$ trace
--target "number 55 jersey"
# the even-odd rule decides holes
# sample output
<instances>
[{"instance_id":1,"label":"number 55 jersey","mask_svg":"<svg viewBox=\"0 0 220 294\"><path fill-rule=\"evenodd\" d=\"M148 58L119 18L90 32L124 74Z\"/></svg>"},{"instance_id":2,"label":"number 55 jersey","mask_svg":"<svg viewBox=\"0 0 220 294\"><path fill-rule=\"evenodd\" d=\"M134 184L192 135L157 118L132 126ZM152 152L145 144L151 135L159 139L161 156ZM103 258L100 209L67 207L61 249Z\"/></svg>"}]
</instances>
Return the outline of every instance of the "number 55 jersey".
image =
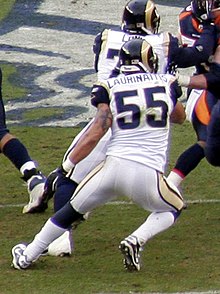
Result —
<instances>
[{"instance_id":1,"label":"number 55 jersey","mask_svg":"<svg viewBox=\"0 0 220 294\"><path fill-rule=\"evenodd\" d=\"M128 75L120 74L117 78L112 78L98 82L93 88L91 101L92 105L96 106L100 103L109 103L113 116L112 131L112 135L108 145L106 155L110 155L131 160L142 163L159 171L164 173L168 145L170 121L170 115L173 110L180 95L179 87L175 79L172 75L164 74L137 73Z\"/></svg>"}]
</instances>

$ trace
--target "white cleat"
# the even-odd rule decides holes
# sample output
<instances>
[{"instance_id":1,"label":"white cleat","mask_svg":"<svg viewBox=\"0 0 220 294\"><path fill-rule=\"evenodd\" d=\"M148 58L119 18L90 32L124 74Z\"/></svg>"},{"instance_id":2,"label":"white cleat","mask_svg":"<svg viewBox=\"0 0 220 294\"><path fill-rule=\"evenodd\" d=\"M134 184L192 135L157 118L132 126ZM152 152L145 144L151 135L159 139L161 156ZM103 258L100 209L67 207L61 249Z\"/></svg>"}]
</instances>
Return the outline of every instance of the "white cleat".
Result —
<instances>
[{"instance_id":1,"label":"white cleat","mask_svg":"<svg viewBox=\"0 0 220 294\"><path fill-rule=\"evenodd\" d=\"M46 181L46 177L45 176L41 174L36 174L38 175L33 175L27 182L29 195L30 199L28 204L24 206L23 211L21 211L25 214L26 213L31 213L44 212L47 208L48 206L46 202L44 202L44 186Z\"/></svg>"},{"instance_id":2,"label":"white cleat","mask_svg":"<svg viewBox=\"0 0 220 294\"><path fill-rule=\"evenodd\" d=\"M61 257L65 256L69 256L72 254L73 250L73 245L72 230L69 230L64 233L58 238L51 243L48 247L47 251L47 255L54 256L61 256Z\"/></svg>"},{"instance_id":3,"label":"white cleat","mask_svg":"<svg viewBox=\"0 0 220 294\"><path fill-rule=\"evenodd\" d=\"M25 254L24 256L24 250L25 250L27 246L24 244L18 244L12 248L12 258L13 256L12 265L10 265L16 269L23 270L27 268L31 265L31 262L27 261L27 258Z\"/></svg>"}]
</instances>

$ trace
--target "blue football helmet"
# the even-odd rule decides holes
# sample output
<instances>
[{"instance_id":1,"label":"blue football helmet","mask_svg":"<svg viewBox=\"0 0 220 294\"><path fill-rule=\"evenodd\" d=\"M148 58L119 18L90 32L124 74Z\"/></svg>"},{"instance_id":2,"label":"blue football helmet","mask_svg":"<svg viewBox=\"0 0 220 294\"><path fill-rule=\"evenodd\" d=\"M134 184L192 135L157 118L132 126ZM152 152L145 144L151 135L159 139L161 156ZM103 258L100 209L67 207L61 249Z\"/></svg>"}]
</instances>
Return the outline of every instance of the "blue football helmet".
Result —
<instances>
[{"instance_id":1,"label":"blue football helmet","mask_svg":"<svg viewBox=\"0 0 220 294\"><path fill-rule=\"evenodd\" d=\"M192 11L195 16L201 21L207 20L209 16L210 11L212 10L213 4L213 0L193 0L191 3Z\"/></svg>"},{"instance_id":2,"label":"blue football helmet","mask_svg":"<svg viewBox=\"0 0 220 294\"><path fill-rule=\"evenodd\" d=\"M215 10L220 9L220 0L213 0L212 10Z\"/></svg>"},{"instance_id":3,"label":"blue football helmet","mask_svg":"<svg viewBox=\"0 0 220 294\"><path fill-rule=\"evenodd\" d=\"M158 68L158 58L152 47L146 40L139 38L135 38L124 43L121 48L119 54L119 67L121 72L125 73L140 72L138 71L145 72L156 73Z\"/></svg>"},{"instance_id":4,"label":"blue football helmet","mask_svg":"<svg viewBox=\"0 0 220 294\"><path fill-rule=\"evenodd\" d=\"M130 0L125 6L122 18L122 29L127 32L131 33L146 34L153 34L157 33L159 28L160 22L160 17L154 2L153 0Z\"/></svg>"}]
</instances>

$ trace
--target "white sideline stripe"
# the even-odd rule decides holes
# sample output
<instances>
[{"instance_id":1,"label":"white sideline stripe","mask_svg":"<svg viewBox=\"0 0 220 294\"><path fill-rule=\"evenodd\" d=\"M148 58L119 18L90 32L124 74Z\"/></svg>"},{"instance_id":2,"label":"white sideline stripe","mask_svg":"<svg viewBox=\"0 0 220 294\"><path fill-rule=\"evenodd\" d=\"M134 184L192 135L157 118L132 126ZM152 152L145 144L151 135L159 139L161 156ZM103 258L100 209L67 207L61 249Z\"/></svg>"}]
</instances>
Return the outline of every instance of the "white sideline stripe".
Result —
<instances>
[{"instance_id":1,"label":"white sideline stripe","mask_svg":"<svg viewBox=\"0 0 220 294\"><path fill-rule=\"evenodd\" d=\"M186 203L190 204L205 203L220 203L220 199L209 199L205 200L203 199L200 199L196 200L186 200ZM134 204L133 202L121 201L111 201L113 202L109 202L108 205L118 205L125 204L129 205ZM156 293L150 293L153 294L158 294ZM192 291L191 293L193 293ZM171 292L170 294L172 294Z\"/></svg>"},{"instance_id":2,"label":"white sideline stripe","mask_svg":"<svg viewBox=\"0 0 220 294\"><path fill-rule=\"evenodd\" d=\"M203 199L200 199L196 200L186 200L186 203L191 204L209 203L220 203L220 199L206 199L208 200ZM127 205L131 205L135 204L133 202L123 201L113 201L106 204L109 205L123 205L121 204ZM0 204L0 208L15 207L21 207L27 204L25 203L21 204ZM158 294L156 293L150 293L153 294ZM188 292L191 293L195 293L193 292ZM170 294L172 294L171 292Z\"/></svg>"},{"instance_id":3,"label":"white sideline stripe","mask_svg":"<svg viewBox=\"0 0 220 294\"><path fill-rule=\"evenodd\" d=\"M215 291L199 292L175 292L171 293L161 292L130 292L133 294L220 294L220 290L213 290ZM99 293L96 294L117 294L115 293L106 293L103 292Z\"/></svg>"},{"instance_id":4,"label":"white sideline stripe","mask_svg":"<svg viewBox=\"0 0 220 294\"><path fill-rule=\"evenodd\" d=\"M213 290L215 291L199 292L175 292L171 293L161 292L130 292L128 293L137 294L220 294L220 290ZM95 294L117 294L115 293L107 293L102 292L98 293ZM126 293L121 293L124 294Z\"/></svg>"},{"instance_id":5,"label":"white sideline stripe","mask_svg":"<svg viewBox=\"0 0 220 294\"><path fill-rule=\"evenodd\" d=\"M161 292L130 292L128 293L137 294L220 294L220 290L213 290L215 291L199 292L175 292L171 293ZM103 292L99 293L96 294L117 294L115 293L106 293Z\"/></svg>"}]
</instances>

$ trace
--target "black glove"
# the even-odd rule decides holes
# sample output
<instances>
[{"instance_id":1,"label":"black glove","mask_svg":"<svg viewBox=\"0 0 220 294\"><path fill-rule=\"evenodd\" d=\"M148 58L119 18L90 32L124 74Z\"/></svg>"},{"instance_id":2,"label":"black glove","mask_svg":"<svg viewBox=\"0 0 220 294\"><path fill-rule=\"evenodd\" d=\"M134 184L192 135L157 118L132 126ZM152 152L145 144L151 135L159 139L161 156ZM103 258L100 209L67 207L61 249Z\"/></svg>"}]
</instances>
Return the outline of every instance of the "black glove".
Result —
<instances>
[{"instance_id":1,"label":"black glove","mask_svg":"<svg viewBox=\"0 0 220 294\"><path fill-rule=\"evenodd\" d=\"M176 66L175 61L174 63L173 61L169 63L167 67L167 73L171 74L172 75L176 76L177 70L177 64Z\"/></svg>"},{"instance_id":2,"label":"black glove","mask_svg":"<svg viewBox=\"0 0 220 294\"><path fill-rule=\"evenodd\" d=\"M59 175L59 168L58 168L49 173L49 174L46 180L44 187L44 191L43 195L46 200L47 201L53 197L55 193L57 186L57 182Z\"/></svg>"}]
</instances>

